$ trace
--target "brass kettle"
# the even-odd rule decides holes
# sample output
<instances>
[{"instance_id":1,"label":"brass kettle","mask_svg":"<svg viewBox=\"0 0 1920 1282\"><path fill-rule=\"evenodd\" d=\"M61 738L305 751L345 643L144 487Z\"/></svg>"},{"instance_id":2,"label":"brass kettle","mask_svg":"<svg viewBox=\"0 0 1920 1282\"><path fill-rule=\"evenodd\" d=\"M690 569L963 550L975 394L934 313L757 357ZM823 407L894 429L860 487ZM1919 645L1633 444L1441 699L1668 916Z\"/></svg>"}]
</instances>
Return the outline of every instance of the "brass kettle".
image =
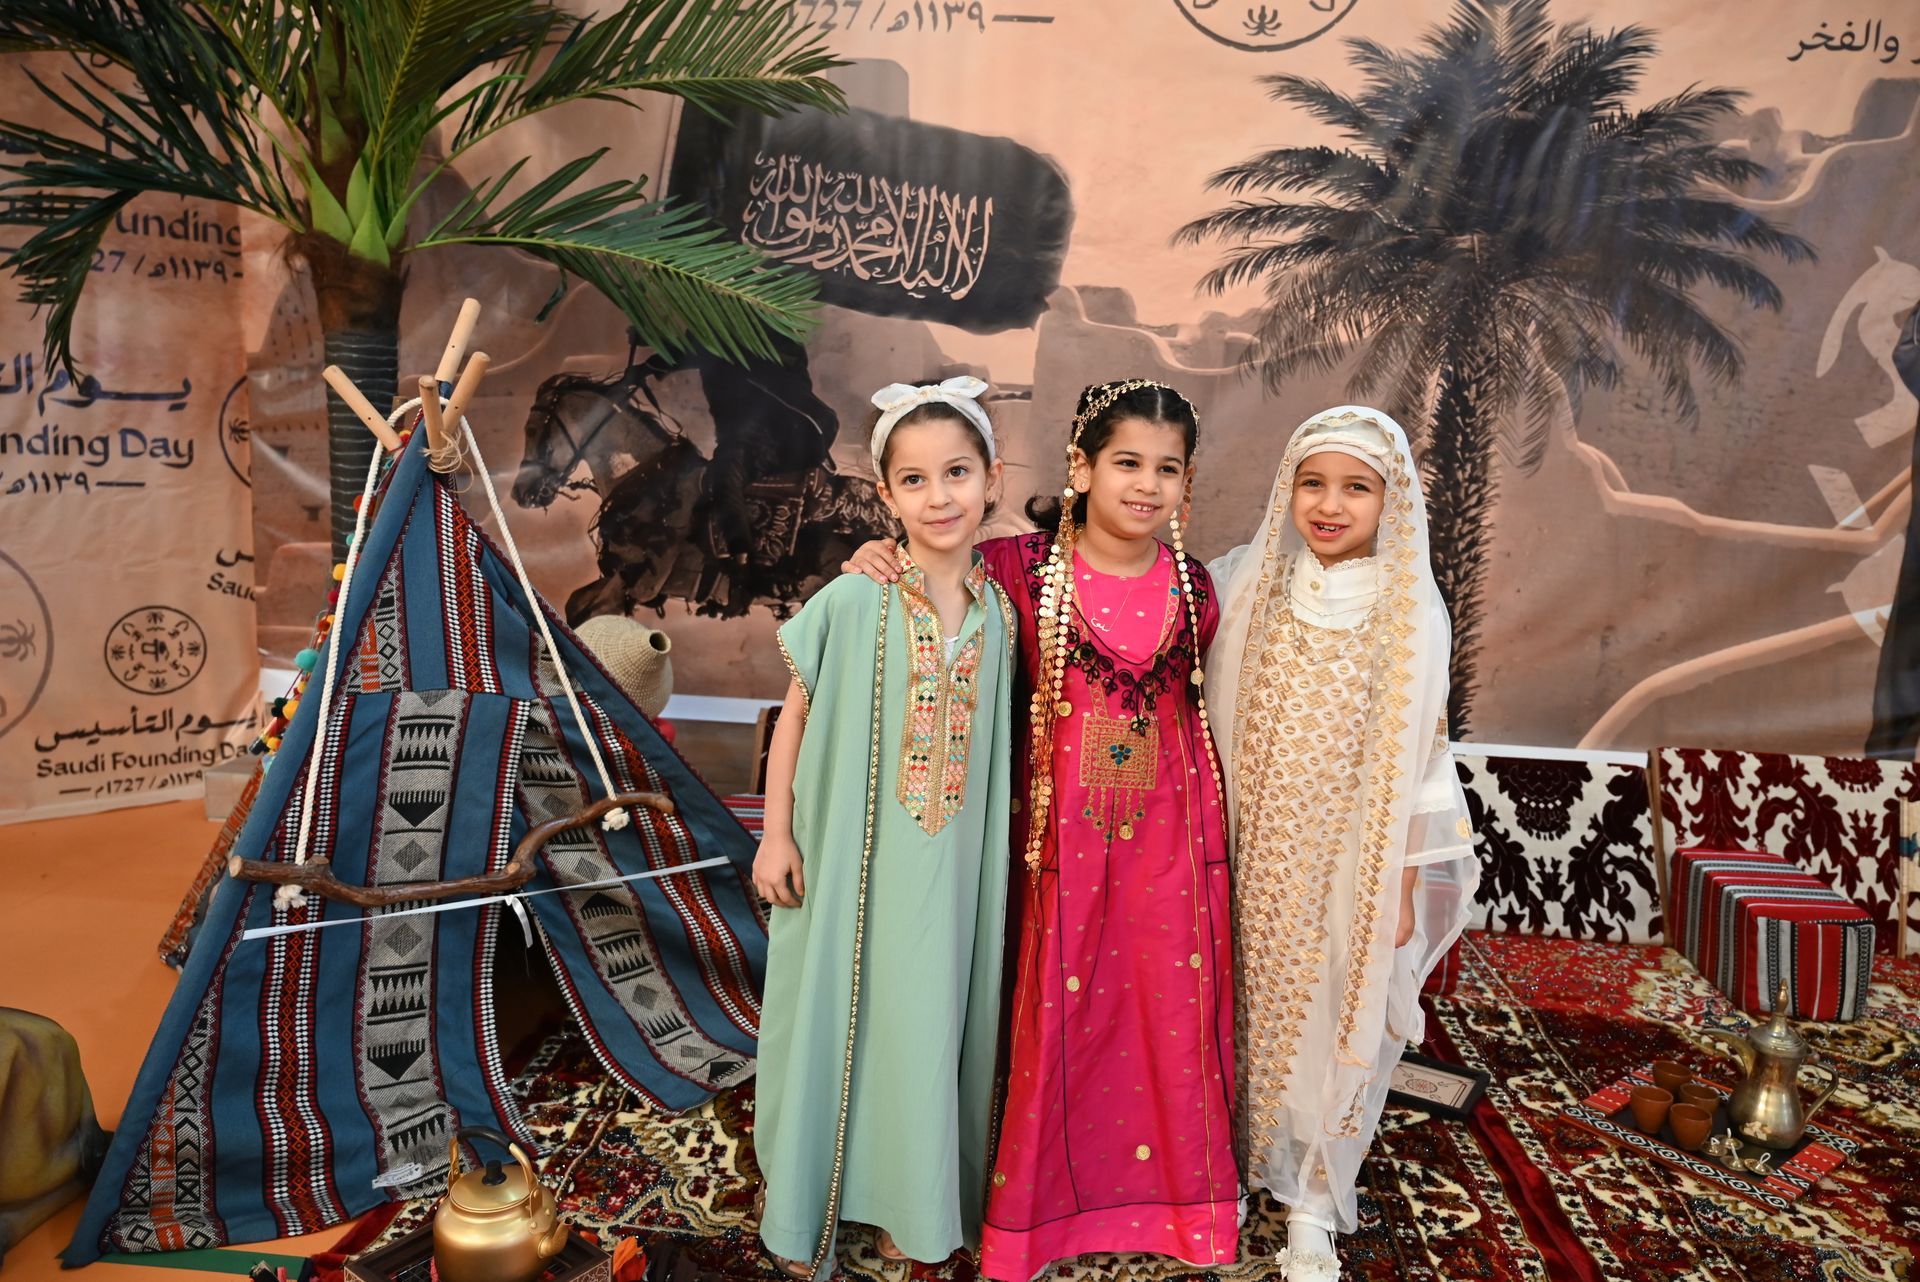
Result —
<instances>
[{"instance_id":1,"label":"brass kettle","mask_svg":"<svg viewBox=\"0 0 1920 1282\"><path fill-rule=\"evenodd\" d=\"M1774 1150L1790 1149L1799 1141L1812 1117L1837 1089L1839 1076L1831 1066L1809 1062L1818 1058L1810 1045L1788 1022L1789 987L1783 977L1776 996L1772 1018L1742 1038L1719 1029L1698 1030L1726 1044L1739 1059L1744 1075L1727 1105L1731 1130L1740 1138ZM1803 1065L1828 1077L1810 1105L1803 1106L1798 1081Z\"/></svg>"},{"instance_id":2,"label":"brass kettle","mask_svg":"<svg viewBox=\"0 0 1920 1282\"><path fill-rule=\"evenodd\" d=\"M439 1202L433 1222L433 1255L440 1282L532 1282L567 1243L569 1229L559 1218L554 1196L537 1182L527 1152L499 1132L483 1127L462 1127L452 1141L448 1191ZM461 1171L460 1142L469 1138L486 1139L506 1150L517 1160L517 1169L504 1170L499 1160L489 1160L483 1169Z\"/></svg>"}]
</instances>

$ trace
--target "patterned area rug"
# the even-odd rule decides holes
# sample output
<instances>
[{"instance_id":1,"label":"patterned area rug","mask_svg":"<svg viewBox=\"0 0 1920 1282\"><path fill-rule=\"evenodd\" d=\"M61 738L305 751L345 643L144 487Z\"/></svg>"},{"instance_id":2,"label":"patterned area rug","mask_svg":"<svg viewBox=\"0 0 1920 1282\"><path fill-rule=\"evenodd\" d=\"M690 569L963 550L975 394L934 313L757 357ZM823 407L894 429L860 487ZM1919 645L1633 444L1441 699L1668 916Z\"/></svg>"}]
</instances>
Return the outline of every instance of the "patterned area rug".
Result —
<instances>
[{"instance_id":1,"label":"patterned area rug","mask_svg":"<svg viewBox=\"0 0 1920 1282\"><path fill-rule=\"evenodd\" d=\"M1744 1028L1745 1021L1676 954L1661 948L1500 935L1469 938L1462 984L1453 998L1433 1002L1430 1050L1489 1072L1496 1080L1470 1121L1450 1124L1407 1109L1389 1109L1360 1194L1361 1230L1341 1243L1346 1278L1438 1282L1685 1280L1692 1282L1907 1279L1920 1238L1920 963L1882 961L1869 1017L1853 1025L1808 1028L1845 1083L1823 1120L1866 1141L1858 1159L1788 1214L1768 1215L1639 1155L1624 1152L1556 1117L1559 1109L1651 1058L1677 1057L1705 1075L1727 1076L1723 1060L1690 1027ZM581 1040L569 1031L547 1039L515 1084L544 1147L543 1174L574 1222L603 1238L644 1232L656 1258L671 1250L678 1277L775 1278L748 1223L755 1184L750 1089L736 1090L695 1113L672 1119L641 1110L600 1074ZM1088 1257L1058 1266L1048 1276L1087 1282L1164 1282L1192 1276L1228 1282L1278 1276L1272 1257L1284 1240L1283 1210L1261 1197L1251 1209L1239 1266L1205 1275L1150 1257ZM840 1274L880 1282L973 1278L972 1266L957 1258L940 1267L888 1265L875 1254L867 1230L851 1225L841 1234ZM428 1217L431 1203L408 1203L379 1239L383 1242Z\"/></svg>"}]
</instances>

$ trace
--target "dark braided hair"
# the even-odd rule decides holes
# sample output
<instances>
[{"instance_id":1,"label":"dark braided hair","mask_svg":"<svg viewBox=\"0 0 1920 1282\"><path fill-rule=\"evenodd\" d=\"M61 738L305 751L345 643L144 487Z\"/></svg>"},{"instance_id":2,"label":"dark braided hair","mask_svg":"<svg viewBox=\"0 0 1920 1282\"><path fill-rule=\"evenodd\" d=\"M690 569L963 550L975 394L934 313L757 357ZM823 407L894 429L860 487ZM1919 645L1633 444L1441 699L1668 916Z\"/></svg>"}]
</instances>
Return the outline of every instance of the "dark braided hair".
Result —
<instances>
[{"instance_id":1,"label":"dark braided hair","mask_svg":"<svg viewBox=\"0 0 1920 1282\"><path fill-rule=\"evenodd\" d=\"M1197 444L1198 423L1192 404L1177 391L1159 384L1146 384L1121 393L1081 424L1089 408L1103 399L1102 395L1116 385L1112 382L1090 385L1084 389L1076 405L1075 420L1079 428L1078 447L1091 463L1109 445L1116 425L1122 420L1134 418L1178 428L1183 435L1186 459L1190 462ZM1028 518L1040 529L1058 532L1064 501L1056 492L1032 496L1024 507ZM1087 498L1083 493L1075 499L1071 517L1076 525L1085 525Z\"/></svg>"}]
</instances>

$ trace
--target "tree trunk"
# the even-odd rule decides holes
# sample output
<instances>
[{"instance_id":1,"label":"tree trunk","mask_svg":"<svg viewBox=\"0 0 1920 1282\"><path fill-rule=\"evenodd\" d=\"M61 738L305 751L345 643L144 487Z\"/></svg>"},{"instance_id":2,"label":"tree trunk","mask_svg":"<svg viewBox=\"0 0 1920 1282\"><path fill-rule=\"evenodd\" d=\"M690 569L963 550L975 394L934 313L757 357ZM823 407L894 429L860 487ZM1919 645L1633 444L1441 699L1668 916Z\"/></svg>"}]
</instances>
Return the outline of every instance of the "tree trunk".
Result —
<instances>
[{"instance_id":1,"label":"tree trunk","mask_svg":"<svg viewBox=\"0 0 1920 1282\"><path fill-rule=\"evenodd\" d=\"M1905 531L1902 557L1880 651L1874 699L1874 719L1865 750L1869 756L1912 761L1920 744L1920 512L1910 512ZM1909 390L1920 397L1920 306L1918 302L1905 324L1893 353L1895 364ZM1910 493L1920 497L1920 423L1918 419L1910 449Z\"/></svg>"},{"instance_id":2,"label":"tree trunk","mask_svg":"<svg viewBox=\"0 0 1920 1282\"><path fill-rule=\"evenodd\" d=\"M398 381L398 332L401 280L397 272L349 254L345 246L321 235L297 237L292 250L305 260L312 277L322 330L325 363L339 366L377 409L384 412L394 403ZM327 393L331 548L336 563L342 560L355 523L354 502L362 492L369 463L378 445L371 433L336 395Z\"/></svg>"},{"instance_id":3,"label":"tree trunk","mask_svg":"<svg viewBox=\"0 0 1920 1282\"><path fill-rule=\"evenodd\" d=\"M362 494L369 463L379 446L376 438L351 410L330 390L327 398L330 540L335 563L342 561L356 521L355 500ZM398 344L397 325L322 331L325 363L339 366L377 409L385 410L393 404L397 389Z\"/></svg>"},{"instance_id":4,"label":"tree trunk","mask_svg":"<svg viewBox=\"0 0 1920 1282\"><path fill-rule=\"evenodd\" d=\"M1430 530L1430 556L1436 582L1450 612L1453 630L1448 711L1451 734L1463 738L1469 729L1478 654L1489 523L1496 496L1492 436L1479 411L1481 358L1470 355L1455 359L1442 368L1436 414L1422 466Z\"/></svg>"}]
</instances>

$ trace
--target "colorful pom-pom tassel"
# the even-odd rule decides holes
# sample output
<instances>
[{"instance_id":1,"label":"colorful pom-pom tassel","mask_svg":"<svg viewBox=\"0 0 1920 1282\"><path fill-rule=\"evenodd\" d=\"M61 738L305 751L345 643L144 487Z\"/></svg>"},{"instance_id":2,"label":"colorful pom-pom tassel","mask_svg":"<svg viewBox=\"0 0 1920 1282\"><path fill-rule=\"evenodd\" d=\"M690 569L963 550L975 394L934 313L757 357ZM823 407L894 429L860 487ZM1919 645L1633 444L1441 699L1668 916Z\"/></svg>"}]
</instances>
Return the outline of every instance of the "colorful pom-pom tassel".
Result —
<instances>
[{"instance_id":1,"label":"colorful pom-pom tassel","mask_svg":"<svg viewBox=\"0 0 1920 1282\"><path fill-rule=\"evenodd\" d=\"M304 648L294 655L294 662L297 668L304 672L310 672L314 670L320 659L320 655L317 650L310 648Z\"/></svg>"}]
</instances>

